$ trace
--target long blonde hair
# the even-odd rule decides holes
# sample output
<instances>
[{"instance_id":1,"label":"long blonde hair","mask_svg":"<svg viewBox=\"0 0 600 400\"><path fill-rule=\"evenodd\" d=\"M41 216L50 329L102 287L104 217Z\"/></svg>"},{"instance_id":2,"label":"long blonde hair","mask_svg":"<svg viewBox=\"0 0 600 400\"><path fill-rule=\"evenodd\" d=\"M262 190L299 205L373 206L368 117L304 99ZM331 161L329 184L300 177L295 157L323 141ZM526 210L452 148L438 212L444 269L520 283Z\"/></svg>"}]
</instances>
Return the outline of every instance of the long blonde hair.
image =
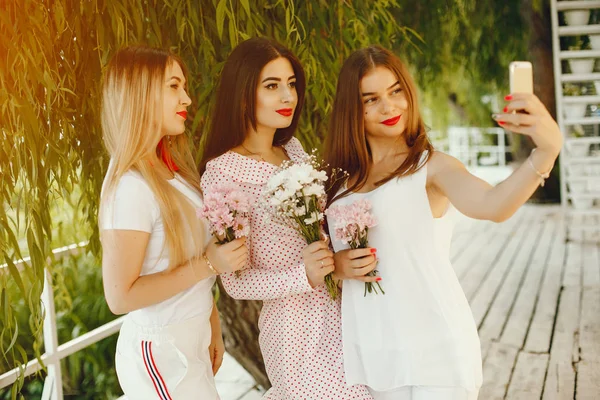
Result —
<instances>
[{"instance_id":1,"label":"long blonde hair","mask_svg":"<svg viewBox=\"0 0 600 400\"><path fill-rule=\"evenodd\" d=\"M188 140L184 134L168 138L163 137L162 130L163 91L166 69L175 62L179 64L187 77L185 66L179 58L165 50L142 46L133 46L119 50L108 64L103 82L101 119L104 143L111 159L101 200L100 221L102 221L103 206L109 201L113 201L115 188L123 175L130 170L140 174L151 189L159 206L165 232L165 244L169 252L169 268L172 268L203 252L204 230L202 222L195 216L194 206L190 199L174 187L164 178L160 176L154 166L161 162L157 147L162 140L162 151L168 151L174 164L179 168L178 173L188 185L200 192L200 178L191 153Z\"/></svg>"}]
</instances>

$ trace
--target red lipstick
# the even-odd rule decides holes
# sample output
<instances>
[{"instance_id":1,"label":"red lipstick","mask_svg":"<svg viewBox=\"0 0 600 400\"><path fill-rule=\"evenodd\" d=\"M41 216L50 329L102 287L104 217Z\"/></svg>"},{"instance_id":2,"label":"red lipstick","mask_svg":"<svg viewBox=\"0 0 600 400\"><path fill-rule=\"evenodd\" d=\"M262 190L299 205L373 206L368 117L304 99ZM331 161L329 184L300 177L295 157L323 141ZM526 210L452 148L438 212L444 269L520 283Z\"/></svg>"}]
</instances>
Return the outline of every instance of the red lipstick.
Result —
<instances>
[{"instance_id":1,"label":"red lipstick","mask_svg":"<svg viewBox=\"0 0 600 400\"><path fill-rule=\"evenodd\" d=\"M282 109L276 110L276 112L284 116L288 117L292 115L293 113L293 109L291 108L284 108L286 109Z\"/></svg>"},{"instance_id":2,"label":"red lipstick","mask_svg":"<svg viewBox=\"0 0 600 400\"><path fill-rule=\"evenodd\" d=\"M382 121L381 123L388 126L393 126L398 123L398 122L401 118L402 115L398 115L398 116Z\"/></svg>"},{"instance_id":3,"label":"red lipstick","mask_svg":"<svg viewBox=\"0 0 600 400\"><path fill-rule=\"evenodd\" d=\"M179 115L185 120L187 119L187 111L181 111L176 113Z\"/></svg>"}]
</instances>

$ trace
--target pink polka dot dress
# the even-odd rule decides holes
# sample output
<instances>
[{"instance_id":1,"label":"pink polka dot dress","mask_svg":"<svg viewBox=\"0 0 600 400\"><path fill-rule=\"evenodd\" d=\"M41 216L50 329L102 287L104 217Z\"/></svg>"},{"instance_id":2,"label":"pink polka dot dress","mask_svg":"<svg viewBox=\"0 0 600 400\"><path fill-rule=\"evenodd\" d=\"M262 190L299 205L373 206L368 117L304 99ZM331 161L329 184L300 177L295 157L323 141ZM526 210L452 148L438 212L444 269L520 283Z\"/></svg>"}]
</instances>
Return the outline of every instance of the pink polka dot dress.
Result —
<instances>
[{"instance_id":1,"label":"pink polka dot dress","mask_svg":"<svg viewBox=\"0 0 600 400\"><path fill-rule=\"evenodd\" d=\"M251 231L247 242L249 247L249 268L244 270L238 278L233 274L221 274L221 280L228 294L236 299L263 300L263 305L258 323L260 331L259 343L265 361L267 373L272 386L265 395L264 399L281 400L319 400L372 399L366 388L360 385L348 386L344 375L341 330L341 312L340 301L331 301L323 284L313 289L308 282L301 253L307 242L292 228L266 221L264 212L255 205L250 217ZM204 194L210 192L212 186L222 183L233 183L250 196L254 205L258 202L265 184L277 169L273 164L252 159L231 151L209 162L201 182ZM306 154L296 137L283 147L292 160L297 160Z\"/></svg>"}]
</instances>

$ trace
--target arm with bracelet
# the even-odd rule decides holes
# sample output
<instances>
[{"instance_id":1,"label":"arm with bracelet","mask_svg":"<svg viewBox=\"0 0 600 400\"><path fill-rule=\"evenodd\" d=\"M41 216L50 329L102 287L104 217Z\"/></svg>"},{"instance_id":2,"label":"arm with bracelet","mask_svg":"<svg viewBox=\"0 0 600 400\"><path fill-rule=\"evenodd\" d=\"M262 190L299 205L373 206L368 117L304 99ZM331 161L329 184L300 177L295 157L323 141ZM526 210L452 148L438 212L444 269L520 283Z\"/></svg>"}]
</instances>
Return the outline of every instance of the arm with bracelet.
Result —
<instances>
[{"instance_id":1,"label":"arm with bracelet","mask_svg":"<svg viewBox=\"0 0 600 400\"><path fill-rule=\"evenodd\" d=\"M563 137L557 124L539 98L533 94L532 71L530 62L513 62L511 66L511 94L505 96L506 105L501 113L491 115L501 127L510 132L530 136L535 146L527 160L506 179L494 187L469 173L462 163L448 155L437 152L433 155L428 179L432 191L436 191L448 198L464 215L479 219L486 219L498 222L504 221L514 214L519 207L527 201L539 186L543 186L551 171L562 147Z\"/></svg>"}]
</instances>

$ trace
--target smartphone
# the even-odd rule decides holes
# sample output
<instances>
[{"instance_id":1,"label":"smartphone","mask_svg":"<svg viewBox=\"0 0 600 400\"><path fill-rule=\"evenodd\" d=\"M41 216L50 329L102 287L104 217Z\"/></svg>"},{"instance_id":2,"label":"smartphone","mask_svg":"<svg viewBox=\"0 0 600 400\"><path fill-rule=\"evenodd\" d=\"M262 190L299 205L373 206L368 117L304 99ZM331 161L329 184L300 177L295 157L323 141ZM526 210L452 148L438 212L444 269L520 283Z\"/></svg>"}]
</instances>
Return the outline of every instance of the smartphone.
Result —
<instances>
[{"instance_id":1,"label":"smartphone","mask_svg":"<svg viewBox=\"0 0 600 400\"><path fill-rule=\"evenodd\" d=\"M531 62L523 61L514 61L510 63L509 68L510 93L533 93L533 79L532 66Z\"/></svg>"}]
</instances>

